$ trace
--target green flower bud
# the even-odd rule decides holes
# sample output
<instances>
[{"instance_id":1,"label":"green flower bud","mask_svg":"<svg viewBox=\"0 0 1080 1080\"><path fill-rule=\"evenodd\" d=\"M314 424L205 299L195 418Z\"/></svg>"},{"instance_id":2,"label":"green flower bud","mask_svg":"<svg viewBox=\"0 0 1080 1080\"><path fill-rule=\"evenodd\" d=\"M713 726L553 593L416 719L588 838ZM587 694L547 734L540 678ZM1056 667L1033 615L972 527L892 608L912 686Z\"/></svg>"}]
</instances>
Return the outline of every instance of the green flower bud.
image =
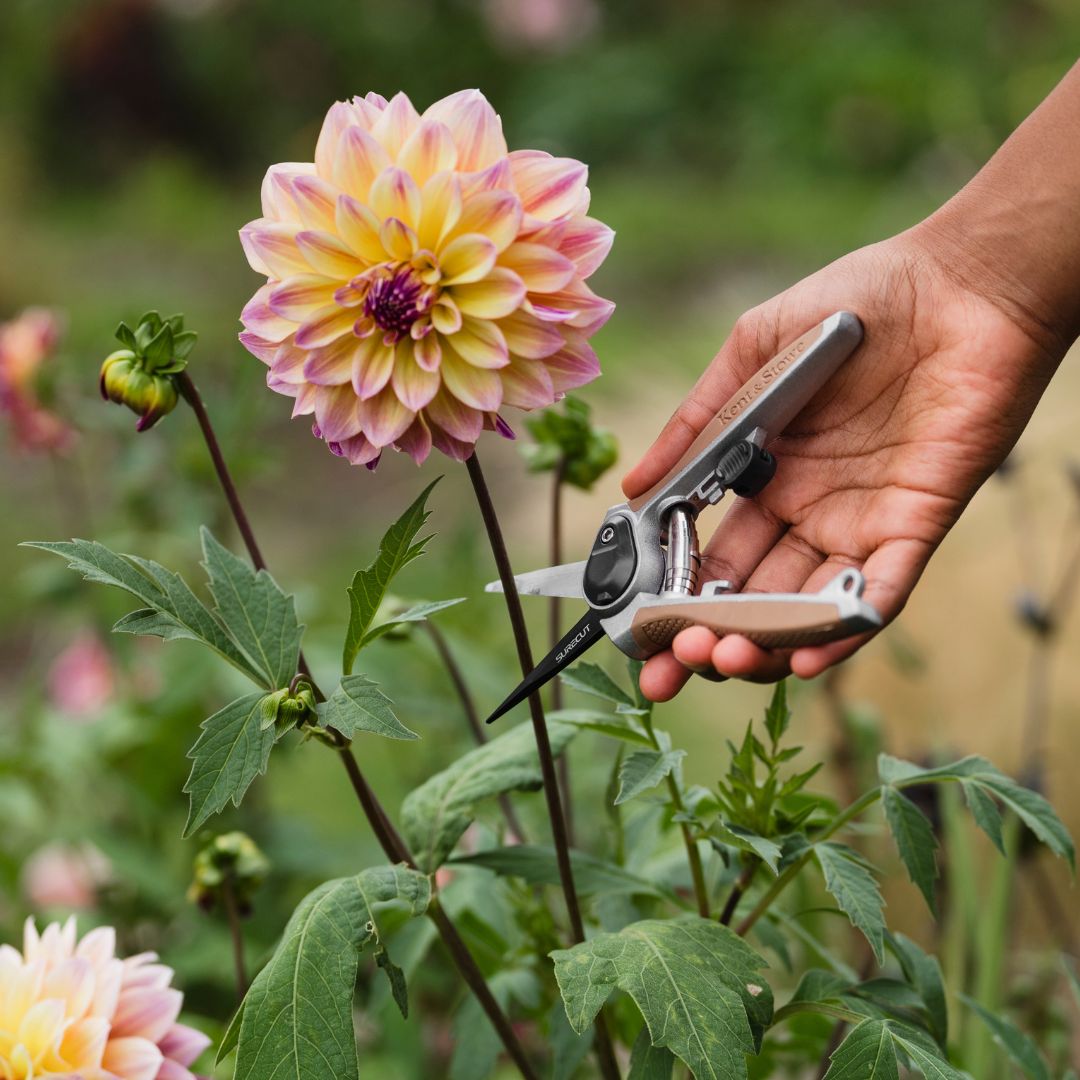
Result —
<instances>
[{"instance_id":1,"label":"green flower bud","mask_svg":"<svg viewBox=\"0 0 1080 1080\"><path fill-rule=\"evenodd\" d=\"M317 705L313 688L309 682L297 677L290 687L281 689L264 697L261 704L261 729L265 730L273 725L277 726L281 734L297 726L302 726L317 716Z\"/></svg>"},{"instance_id":2,"label":"green flower bud","mask_svg":"<svg viewBox=\"0 0 1080 1080\"><path fill-rule=\"evenodd\" d=\"M125 347L108 356L101 367L100 387L103 398L126 406L139 415L136 431L147 430L176 406L179 396L175 378L186 366L188 355L195 343L196 335L193 331L183 331L183 315L176 315L164 320L155 312L148 312L141 317L134 332L124 322L119 325L115 336Z\"/></svg>"},{"instance_id":3,"label":"green flower bud","mask_svg":"<svg viewBox=\"0 0 1080 1080\"><path fill-rule=\"evenodd\" d=\"M269 861L246 833L235 831L216 836L200 850L194 861L192 882L187 892L188 900L209 911L222 901L225 888L230 888L239 912L244 915L250 913L254 894L264 881L270 869Z\"/></svg>"},{"instance_id":4,"label":"green flower bud","mask_svg":"<svg viewBox=\"0 0 1080 1080\"><path fill-rule=\"evenodd\" d=\"M588 490L617 460L617 444L611 432L591 426L589 405L577 399L566 397L562 413L551 407L535 419L526 421L527 427L535 440L534 444L522 444L522 450L531 471L550 471L559 469L564 480L577 487Z\"/></svg>"}]
</instances>

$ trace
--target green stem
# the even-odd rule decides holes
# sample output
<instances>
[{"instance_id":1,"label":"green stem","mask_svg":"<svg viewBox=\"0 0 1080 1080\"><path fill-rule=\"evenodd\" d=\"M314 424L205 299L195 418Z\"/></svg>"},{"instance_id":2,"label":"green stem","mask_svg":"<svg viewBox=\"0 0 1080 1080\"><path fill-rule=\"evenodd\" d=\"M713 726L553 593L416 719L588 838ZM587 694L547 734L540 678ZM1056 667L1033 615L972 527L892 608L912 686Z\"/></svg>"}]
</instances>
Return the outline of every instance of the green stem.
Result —
<instances>
[{"instance_id":1,"label":"green stem","mask_svg":"<svg viewBox=\"0 0 1080 1080\"><path fill-rule=\"evenodd\" d=\"M827 1016L848 1023L856 1024L867 1018L846 1008L821 1002L800 1001L787 1004L776 1011L770 1026L774 1026L799 1013L810 1013Z\"/></svg>"}]
</instances>

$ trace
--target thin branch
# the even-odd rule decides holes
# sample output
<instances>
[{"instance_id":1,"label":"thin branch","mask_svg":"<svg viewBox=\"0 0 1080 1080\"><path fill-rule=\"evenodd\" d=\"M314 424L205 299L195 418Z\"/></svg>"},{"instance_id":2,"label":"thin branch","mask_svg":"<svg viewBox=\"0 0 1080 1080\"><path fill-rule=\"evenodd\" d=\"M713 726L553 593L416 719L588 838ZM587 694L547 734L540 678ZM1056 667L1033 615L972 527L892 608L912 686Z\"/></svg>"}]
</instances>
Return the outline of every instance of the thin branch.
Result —
<instances>
[{"instance_id":1,"label":"thin branch","mask_svg":"<svg viewBox=\"0 0 1080 1080\"><path fill-rule=\"evenodd\" d=\"M543 781L543 786L561 883L575 944L585 941L584 926L571 866L566 825L551 746L540 695L536 691L527 697ZM466 464L498 571L523 676L533 669L533 659L527 629L506 545L491 496L475 450ZM605 1078L618 1078L620 1073L602 1011L595 1020L597 1058Z\"/></svg>"},{"instance_id":2,"label":"thin branch","mask_svg":"<svg viewBox=\"0 0 1080 1080\"><path fill-rule=\"evenodd\" d=\"M760 865L760 860L752 859L745 865L726 902L718 921L724 925L729 925L737 909L739 903L749 887Z\"/></svg>"},{"instance_id":3,"label":"thin branch","mask_svg":"<svg viewBox=\"0 0 1080 1080\"><path fill-rule=\"evenodd\" d=\"M248 985L244 952L243 933L231 874L226 874L222 884L222 902L227 918L232 944L237 996L238 1002L242 1001L246 993Z\"/></svg>"},{"instance_id":4,"label":"thin branch","mask_svg":"<svg viewBox=\"0 0 1080 1080\"><path fill-rule=\"evenodd\" d=\"M552 477L549 549L549 566L559 566L563 561L562 526L562 499L565 476L565 458L560 458ZM560 788L562 793L569 845L574 846L574 818L570 777L569 755L565 751L560 757L557 764ZM553 596L549 598L549 646L553 648L562 636L561 597ZM554 679L551 684L551 702L553 710L560 710L563 706L563 689L560 679Z\"/></svg>"}]
</instances>

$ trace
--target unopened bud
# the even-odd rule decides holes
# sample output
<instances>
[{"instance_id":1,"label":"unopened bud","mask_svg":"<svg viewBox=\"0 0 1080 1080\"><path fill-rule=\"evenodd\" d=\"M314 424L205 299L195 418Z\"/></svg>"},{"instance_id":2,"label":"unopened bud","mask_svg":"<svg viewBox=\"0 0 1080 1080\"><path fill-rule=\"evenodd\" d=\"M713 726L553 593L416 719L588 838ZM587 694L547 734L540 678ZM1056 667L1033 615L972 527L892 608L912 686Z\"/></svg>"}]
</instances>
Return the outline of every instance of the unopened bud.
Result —
<instances>
[{"instance_id":1,"label":"unopened bud","mask_svg":"<svg viewBox=\"0 0 1080 1080\"><path fill-rule=\"evenodd\" d=\"M240 914L251 913L253 895L265 880L270 868L269 862L253 840L243 832L236 831L216 836L200 850L194 861L193 878L187 894L190 901L209 911L222 902L224 890L228 888Z\"/></svg>"},{"instance_id":2,"label":"unopened bud","mask_svg":"<svg viewBox=\"0 0 1080 1080\"><path fill-rule=\"evenodd\" d=\"M584 401L567 397L562 412L553 408L525 423L536 442L522 446L522 450L531 471L561 470L561 476L567 483L588 490L617 460L617 443L610 432L593 426L590 419L590 409Z\"/></svg>"}]
</instances>

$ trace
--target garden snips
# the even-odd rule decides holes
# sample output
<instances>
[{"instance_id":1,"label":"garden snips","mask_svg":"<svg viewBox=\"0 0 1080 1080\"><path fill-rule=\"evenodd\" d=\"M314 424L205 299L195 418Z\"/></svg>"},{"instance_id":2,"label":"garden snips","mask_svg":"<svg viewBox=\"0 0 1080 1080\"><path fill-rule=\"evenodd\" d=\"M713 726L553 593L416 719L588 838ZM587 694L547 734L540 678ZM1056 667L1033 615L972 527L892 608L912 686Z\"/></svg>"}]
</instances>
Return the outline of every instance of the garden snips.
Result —
<instances>
[{"instance_id":1,"label":"garden snips","mask_svg":"<svg viewBox=\"0 0 1080 1080\"><path fill-rule=\"evenodd\" d=\"M589 610L489 717L490 723L549 681L604 635L631 658L644 659L668 647L680 630L700 624L719 636L739 633L762 647L789 648L826 643L881 627L881 616L861 598L865 579L856 569L845 569L817 593L737 593L729 581L709 581L697 590L700 561L696 525L697 514L729 491L746 498L756 496L774 476L777 462L767 448L860 344L864 332L857 316L843 310L832 315L794 341L763 366L726 402L667 474L643 494L608 509L586 560L516 575L517 587L522 594L579 598L586 602ZM493 582L486 591L502 591L501 583Z\"/></svg>"}]
</instances>

